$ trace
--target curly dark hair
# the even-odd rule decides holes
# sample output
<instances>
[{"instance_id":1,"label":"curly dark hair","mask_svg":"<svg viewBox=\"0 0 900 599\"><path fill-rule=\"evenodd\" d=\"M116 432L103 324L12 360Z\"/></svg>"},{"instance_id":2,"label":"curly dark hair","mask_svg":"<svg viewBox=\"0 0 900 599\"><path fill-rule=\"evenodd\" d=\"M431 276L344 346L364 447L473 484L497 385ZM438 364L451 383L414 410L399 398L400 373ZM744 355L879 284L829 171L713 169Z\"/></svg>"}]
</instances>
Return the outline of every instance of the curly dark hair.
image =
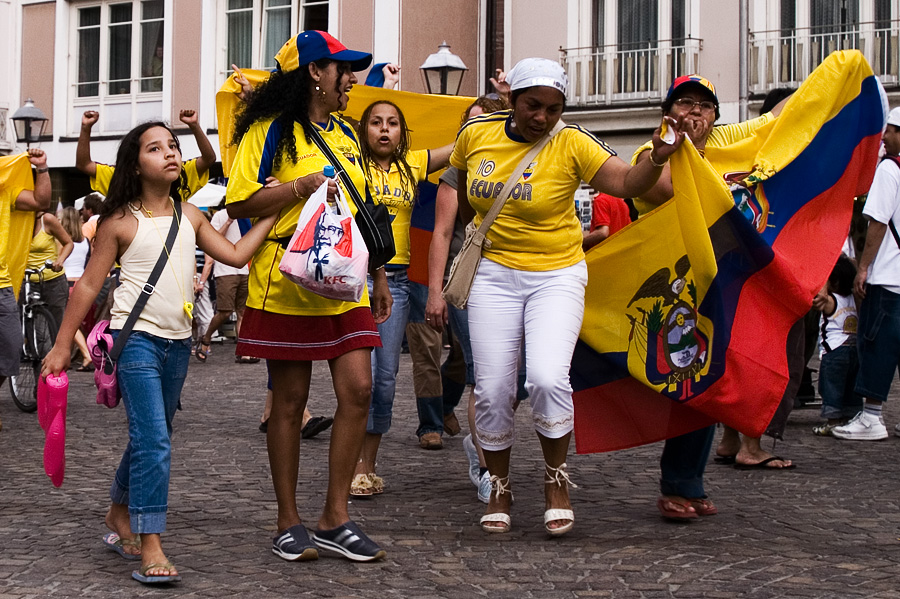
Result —
<instances>
[{"instance_id":1,"label":"curly dark hair","mask_svg":"<svg viewBox=\"0 0 900 599\"><path fill-rule=\"evenodd\" d=\"M370 163L374 160L372 151L369 143L367 129L373 109L379 105L388 105L393 107L398 114L400 125L400 138L398 146L394 151L391 157L391 162L397 163L401 181L401 186L405 188L412 188L414 201L418 196L418 188L411 168L406 159L407 154L410 148L410 130L401 109L395 103L385 100L381 100L372 103L363 111L358 127L358 135L363 166L367 180L372 181L370 170Z\"/></svg>"},{"instance_id":2,"label":"curly dark hair","mask_svg":"<svg viewBox=\"0 0 900 599\"><path fill-rule=\"evenodd\" d=\"M308 141L312 136L312 126L308 114L311 101L310 89L312 81L307 64L298 68L287 72L279 70L275 71L265 82L255 89L250 100L236 116L235 129L231 144L238 145L251 126L257 122L273 118L280 126L280 136L277 143L274 164L275 170L281 165L282 157L286 154L294 165L298 160L293 123L300 122ZM329 59L322 59L314 62L320 69L325 69L333 61Z\"/></svg>"},{"instance_id":3,"label":"curly dark hair","mask_svg":"<svg viewBox=\"0 0 900 599\"><path fill-rule=\"evenodd\" d=\"M141 137L147 131L156 127L160 127L166 129L175 141L179 154L181 154L181 148L178 138L166 124L160 121L153 121L140 124L127 133L123 138L118 148L116 160L116 167L111 179L107 197L102 205L98 224L130 202L140 197L142 193L142 182L138 173ZM182 166L180 176L171 184L170 195L183 201L190 195L186 172Z\"/></svg>"}]
</instances>

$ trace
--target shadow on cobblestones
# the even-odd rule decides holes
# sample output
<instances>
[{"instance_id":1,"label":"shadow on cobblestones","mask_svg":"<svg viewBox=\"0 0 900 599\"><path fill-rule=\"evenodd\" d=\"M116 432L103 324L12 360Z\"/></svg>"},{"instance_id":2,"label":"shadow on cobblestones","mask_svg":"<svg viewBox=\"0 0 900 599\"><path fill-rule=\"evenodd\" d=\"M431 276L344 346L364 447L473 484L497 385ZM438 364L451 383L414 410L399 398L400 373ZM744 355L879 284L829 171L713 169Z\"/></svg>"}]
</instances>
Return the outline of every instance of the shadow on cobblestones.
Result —
<instances>
[{"instance_id":1,"label":"shadow on cobblestones","mask_svg":"<svg viewBox=\"0 0 900 599\"><path fill-rule=\"evenodd\" d=\"M384 562L360 565L325 554L316 562L287 563L271 554L275 509L263 436L257 429L266 378L264 365L234 365L231 345L216 346L207 364L192 363L176 425L166 549L185 581L166 590L144 588L129 578L134 566L100 544L111 478L127 439L124 410L97 407L90 374L73 373L69 400L66 478L61 489L53 488L41 467L43 440L35 415L15 410L6 384L0 391L0 599L145 596L214 597L488 597L492 598L569 597L675 598L900 597L898 438L878 443L851 443L813 436L809 429L819 420L816 411L795 411L778 451L800 465L792 472L743 472L710 463L706 487L721 514L684 525L664 522L655 510L660 444L612 454L570 457L570 472L580 488L571 492L577 520L573 533L550 540L543 531L539 449L526 407L517 415L520 438L514 449L511 478L515 492L512 533L486 536L476 524L483 510L467 477L461 435L445 440L445 450L430 453L418 449L415 436L416 418L408 356L403 356L392 431L383 440L379 469L388 487L381 497L351 502L350 514L389 554ZM329 433L302 443L298 499L305 524L314 528L324 497ZM316 364L310 407L314 414L331 413L335 404L326 365ZM886 420L892 427L900 413L888 402Z\"/></svg>"}]
</instances>

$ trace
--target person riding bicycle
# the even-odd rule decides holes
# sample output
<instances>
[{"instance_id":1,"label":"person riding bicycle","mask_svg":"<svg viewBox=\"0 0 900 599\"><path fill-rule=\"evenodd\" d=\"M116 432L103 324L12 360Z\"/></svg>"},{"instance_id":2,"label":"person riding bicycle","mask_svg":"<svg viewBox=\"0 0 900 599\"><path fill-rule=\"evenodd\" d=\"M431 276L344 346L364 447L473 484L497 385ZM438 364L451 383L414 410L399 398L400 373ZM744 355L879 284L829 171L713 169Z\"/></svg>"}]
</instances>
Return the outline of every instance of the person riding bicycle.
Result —
<instances>
[{"instance_id":1,"label":"person riding bicycle","mask_svg":"<svg viewBox=\"0 0 900 599\"><path fill-rule=\"evenodd\" d=\"M0 385L9 376L17 374L19 367L21 347L23 342L13 284L9 266L11 260L27 251L25 247L12 247L10 242L11 238L11 217L13 211L32 211L45 210L49 207L51 198L51 184L48 172L46 153L39 149L29 149L28 154L30 163L36 167L37 173L32 190L29 181L14 183L10 171L15 167L8 163L1 163L3 168L0 172ZM27 234L23 240L27 241Z\"/></svg>"}]
</instances>

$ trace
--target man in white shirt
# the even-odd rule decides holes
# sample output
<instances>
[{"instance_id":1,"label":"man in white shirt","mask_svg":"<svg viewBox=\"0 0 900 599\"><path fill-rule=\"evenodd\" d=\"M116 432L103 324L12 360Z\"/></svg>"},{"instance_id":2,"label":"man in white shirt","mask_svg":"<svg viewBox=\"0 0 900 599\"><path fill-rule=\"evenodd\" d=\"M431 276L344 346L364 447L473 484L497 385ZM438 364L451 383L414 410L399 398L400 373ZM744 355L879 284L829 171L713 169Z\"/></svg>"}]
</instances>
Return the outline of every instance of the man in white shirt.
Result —
<instances>
[{"instance_id":1,"label":"man in white shirt","mask_svg":"<svg viewBox=\"0 0 900 599\"><path fill-rule=\"evenodd\" d=\"M861 300L857 338L860 366L854 391L865 398L864 409L848 423L833 430L834 438L857 440L880 440L889 436L882 415L882 409L900 360L900 237L896 228L900 221L900 125L900 108L895 108L890 112L883 138L885 156L877 168L863 212L869 221L866 239L854 285L854 294ZM900 425L894 432L900 436Z\"/></svg>"}]
</instances>

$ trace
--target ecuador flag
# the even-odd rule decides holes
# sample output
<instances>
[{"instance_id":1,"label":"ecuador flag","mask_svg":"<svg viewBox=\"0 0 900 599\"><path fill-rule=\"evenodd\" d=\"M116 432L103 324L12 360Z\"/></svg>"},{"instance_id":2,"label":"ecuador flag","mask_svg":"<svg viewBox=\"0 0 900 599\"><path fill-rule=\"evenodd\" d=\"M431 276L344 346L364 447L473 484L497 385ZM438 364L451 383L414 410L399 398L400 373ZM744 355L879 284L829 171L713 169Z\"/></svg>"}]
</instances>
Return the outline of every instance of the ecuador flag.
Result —
<instances>
[{"instance_id":1,"label":"ecuador flag","mask_svg":"<svg viewBox=\"0 0 900 599\"><path fill-rule=\"evenodd\" d=\"M23 278L32 237L35 213L30 211L15 210L15 199L22 190L34 190L34 185L31 165L27 154L23 153L16 155L0 157L0 193L9 194L8 200L9 216L9 230L8 245L5 258L14 294L18 298Z\"/></svg>"},{"instance_id":2,"label":"ecuador flag","mask_svg":"<svg viewBox=\"0 0 900 599\"><path fill-rule=\"evenodd\" d=\"M843 50L828 57L789 100L780 116L737 144L716 150L709 148L703 159L689 142L671 159L674 198L587 253L589 277L584 325L572 363L577 451L583 453L620 449L673 437L720 421L755 438L764 432L789 381L785 347L788 329L810 309L812 299L827 279L849 229L854 196L866 193L874 175L881 135L887 114L884 92L860 52Z\"/></svg>"}]
</instances>

